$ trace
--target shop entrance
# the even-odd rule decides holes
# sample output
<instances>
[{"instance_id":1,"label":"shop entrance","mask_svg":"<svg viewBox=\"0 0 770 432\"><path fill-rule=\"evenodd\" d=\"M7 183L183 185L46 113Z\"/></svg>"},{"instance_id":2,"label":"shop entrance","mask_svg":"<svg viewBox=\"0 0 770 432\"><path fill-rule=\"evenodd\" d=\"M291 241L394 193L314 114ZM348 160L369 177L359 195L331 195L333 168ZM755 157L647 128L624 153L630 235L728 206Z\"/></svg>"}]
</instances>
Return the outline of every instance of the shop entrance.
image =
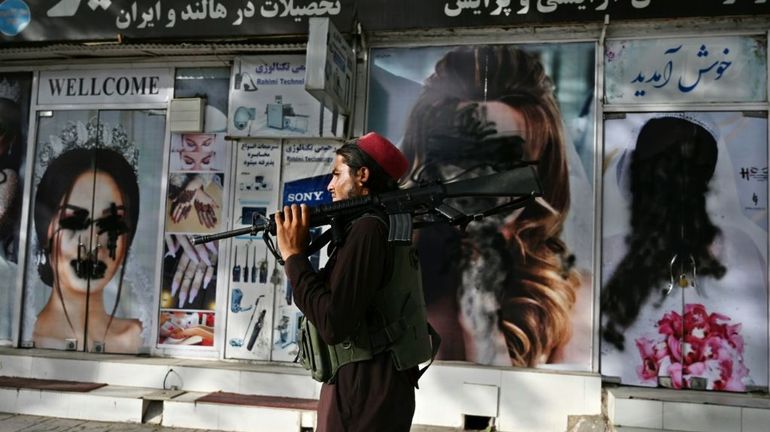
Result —
<instances>
[{"instance_id":1,"label":"shop entrance","mask_svg":"<svg viewBox=\"0 0 770 432\"><path fill-rule=\"evenodd\" d=\"M157 297L153 282L157 264L160 188L165 130L165 110L87 110L38 111L36 147L31 171L33 175L28 236L29 244L25 277L22 339L24 344L42 348L96 352L137 353L148 348Z\"/></svg>"}]
</instances>

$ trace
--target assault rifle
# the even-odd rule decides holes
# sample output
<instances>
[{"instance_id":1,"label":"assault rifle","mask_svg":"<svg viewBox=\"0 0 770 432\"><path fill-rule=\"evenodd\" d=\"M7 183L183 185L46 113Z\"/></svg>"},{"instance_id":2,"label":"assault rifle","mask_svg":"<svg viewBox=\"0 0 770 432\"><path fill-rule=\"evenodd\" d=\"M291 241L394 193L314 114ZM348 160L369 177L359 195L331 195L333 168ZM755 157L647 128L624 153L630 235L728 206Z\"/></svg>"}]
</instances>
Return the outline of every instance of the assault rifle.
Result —
<instances>
[{"instance_id":1,"label":"assault rifle","mask_svg":"<svg viewBox=\"0 0 770 432\"><path fill-rule=\"evenodd\" d=\"M499 173L446 183L436 182L376 195L362 196L309 208L311 227L331 225L331 229L315 240L308 251L312 252L320 249L330 238L338 244L344 239L345 226L347 222L368 212L385 213L389 219L389 241L398 244L410 244L413 229L440 222L466 227L468 223L497 213L523 207L542 194L542 188L533 164L526 164ZM240 235L255 235L261 231L274 236L276 232L275 213L268 217L255 213L251 226L209 235L193 236L193 244L199 244ZM479 212L467 214L451 206L445 200L462 197L487 197L510 198L505 202ZM268 248L282 264L269 235L263 235Z\"/></svg>"}]
</instances>

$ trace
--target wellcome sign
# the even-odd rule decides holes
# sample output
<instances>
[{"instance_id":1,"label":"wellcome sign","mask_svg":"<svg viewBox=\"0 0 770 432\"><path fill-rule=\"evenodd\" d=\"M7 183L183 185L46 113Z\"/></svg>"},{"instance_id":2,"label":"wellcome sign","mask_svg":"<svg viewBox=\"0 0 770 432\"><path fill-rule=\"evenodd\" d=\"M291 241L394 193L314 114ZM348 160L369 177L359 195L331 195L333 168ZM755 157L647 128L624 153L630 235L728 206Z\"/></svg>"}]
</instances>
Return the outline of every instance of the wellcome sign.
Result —
<instances>
[{"instance_id":1,"label":"wellcome sign","mask_svg":"<svg viewBox=\"0 0 770 432\"><path fill-rule=\"evenodd\" d=\"M107 70L47 71L41 72L38 99L38 104L116 103L162 103L167 101L170 95L171 83L171 75L169 69L138 69L136 70Z\"/></svg>"}]
</instances>

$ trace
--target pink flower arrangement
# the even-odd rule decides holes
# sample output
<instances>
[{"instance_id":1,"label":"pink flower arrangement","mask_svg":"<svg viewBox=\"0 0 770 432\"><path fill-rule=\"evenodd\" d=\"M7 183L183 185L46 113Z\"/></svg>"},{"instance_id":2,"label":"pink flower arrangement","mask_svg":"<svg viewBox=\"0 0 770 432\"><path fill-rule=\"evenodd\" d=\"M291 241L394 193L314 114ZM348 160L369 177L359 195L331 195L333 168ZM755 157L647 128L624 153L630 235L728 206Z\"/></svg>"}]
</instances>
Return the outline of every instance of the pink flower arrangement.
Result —
<instances>
[{"instance_id":1,"label":"pink flower arrangement","mask_svg":"<svg viewBox=\"0 0 770 432\"><path fill-rule=\"evenodd\" d=\"M686 304L684 317L673 311L666 313L657 325L660 338L656 340L644 337L635 340L643 363L637 367L637 373L642 382L656 382L658 377L669 376L674 388L692 388L691 378L706 379L706 390L745 391L744 378L748 377L749 370L745 366L743 361L744 341L740 334L741 324L730 324L731 318L717 313L709 314L703 304Z\"/></svg>"}]
</instances>

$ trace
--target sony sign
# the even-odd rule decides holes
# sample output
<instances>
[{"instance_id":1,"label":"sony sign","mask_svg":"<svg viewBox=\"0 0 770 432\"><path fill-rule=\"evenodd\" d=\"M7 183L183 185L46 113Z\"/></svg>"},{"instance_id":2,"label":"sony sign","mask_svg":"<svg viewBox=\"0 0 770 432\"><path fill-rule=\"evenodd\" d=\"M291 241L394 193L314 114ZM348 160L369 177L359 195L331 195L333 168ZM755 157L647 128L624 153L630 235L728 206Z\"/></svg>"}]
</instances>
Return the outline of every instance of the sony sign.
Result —
<instances>
[{"instance_id":1,"label":"sony sign","mask_svg":"<svg viewBox=\"0 0 770 432\"><path fill-rule=\"evenodd\" d=\"M131 103L164 103L168 101L173 86L170 69L122 69L118 70L83 70L61 71L42 71L40 75L38 94L38 104Z\"/></svg>"}]
</instances>

